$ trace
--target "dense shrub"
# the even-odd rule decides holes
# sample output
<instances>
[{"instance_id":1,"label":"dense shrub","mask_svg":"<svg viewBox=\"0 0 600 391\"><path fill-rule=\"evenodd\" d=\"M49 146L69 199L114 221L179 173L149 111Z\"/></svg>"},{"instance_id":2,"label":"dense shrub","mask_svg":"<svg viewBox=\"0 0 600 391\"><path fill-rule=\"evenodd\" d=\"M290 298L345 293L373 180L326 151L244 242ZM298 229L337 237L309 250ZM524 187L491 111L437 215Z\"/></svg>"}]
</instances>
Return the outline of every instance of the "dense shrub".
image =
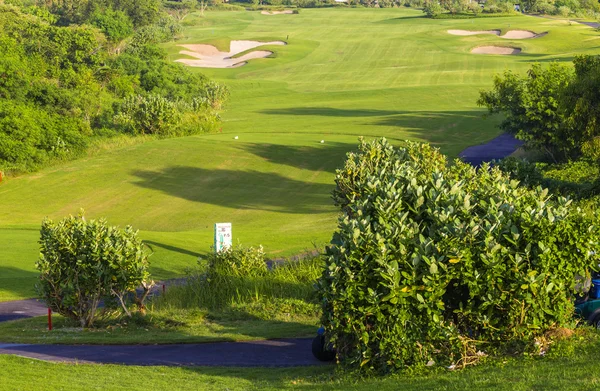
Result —
<instances>
[{"instance_id":1,"label":"dense shrub","mask_svg":"<svg viewBox=\"0 0 600 391\"><path fill-rule=\"evenodd\" d=\"M597 241L599 230L564 198L552 199L546 190L521 187L498 169L485 165L478 170L460 161L448 167L445 157L430 146L408 142L404 148L395 148L383 139L368 143L362 141L358 153L349 154L344 167L337 171L334 202L342 211L331 245L327 250L326 267L319 282L323 303L322 322L343 363L364 371L387 372L428 364L463 366L475 361L482 354L507 349L517 350L533 348L535 340L550 329L572 325L575 274L585 275L597 263L592 254L598 252Z\"/></svg>"},{"instance_id":2,"label":"dense shrub","mask_svg":"<svg viewBox=\"0 0 600 391\"><path fill-rule=\"evenodd\" d=\"M93 326L99 304L102 300L109 301L114 298L118 299L124 311L129 314L124 296L142 285L146 288L146 294L149 285L148 260L135 230L128 226L123 230L109 226L105 220L87 221L81 216L71 216L57 222L47 219L42 222L40 244L40 257L36 265L41 274L37 288L48 307L64 316L78 321L83 328ZM142 308L144 295L137 303Z\"/></svg>"},{"instance_id":3,"label":"dense shrub","mask_svg":"<svg viewBox=\"0 0 600 391\"><path fill-rule=\"evenodd\" d=\"M113 11L111 8L102 12L99 11L92 15L91 19L91 23L99 28L105 35L110 42L117 42L127 37L133 33L133 24L126 14L121 11Z\"/></svg>"},{"instance_id":4,"label":"dense shrub","mask_svg":"<svg viewBox=\"0 0 600 391\"><path fill-rule=\"evenodd\" d=\"M498 167L525 186L534 187L541 186L549 189L550 193L566 196L578 200L586 199L594 196L600 194L600 168L597 163L582 160L559 164L535 163L511 157L509 157L497 163Z\"/></svg>"},{"instance_id":5,"label":"dense shrub","mask_svg":"<svg viewBox=\"0 0 600 391\"><path fill-rule=\"evenodd\" d=\"M210 254L207 258L207 275L208 279L215 278L220 275L227 275L239 277L257 277L265 275L267 271L266 257L262 245L256 248L252 247L245 247L239 245L236 247L229 247L219 252Z\"/></svg>"},{"instance_id":6,"label":"dense shrub","mask_svg":"<svg viewBox=\"0 0 600 391\"><path fill-rule=\"evenodd\" d=\"M142 134L171 135L180 118L180 113L177 108L176 104L159 95L135 95L124 100L115 119L117 123L122 125L129 131L135 134Z\"/></svg>"}]
</instances>

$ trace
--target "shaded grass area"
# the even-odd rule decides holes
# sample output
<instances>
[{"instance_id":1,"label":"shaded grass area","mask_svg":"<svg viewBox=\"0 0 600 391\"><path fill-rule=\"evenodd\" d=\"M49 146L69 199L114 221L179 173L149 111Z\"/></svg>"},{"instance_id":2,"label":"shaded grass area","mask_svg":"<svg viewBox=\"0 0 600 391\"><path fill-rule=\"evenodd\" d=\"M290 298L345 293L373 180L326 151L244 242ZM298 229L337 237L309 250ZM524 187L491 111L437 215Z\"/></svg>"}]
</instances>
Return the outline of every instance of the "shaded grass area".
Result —
<instances>
[{"instance_id":1,"label":"shaded grass area","mask_svg":"<svg viewBox=\"0 0 600 391\"><path fill-rule=\"evenodd\" d=\"M246 308L233 308L226 311L208 313L210 312L199 310L150 311L146 317L137 316L133 319L124 319L99 322L94 329L82 329L74 322L57 315L53 315L53 331L47 331L47 317L40 317L4 322L0 323L0 341L18 343L69 344L119 344L194 343L258 340L291 337L310 337L315 335L317 318L304 315L279 313L268 317L262 317L246 312Z\"/></svg>"},{"instance_id":2,"label":"shaded grass area","mask_svg":"<svg viewBox=\"0 0 600 391\"><path fill-rule=\"evenodd\" d=\"M486 364L453 372L440 368L413 374L401 374L396 376L373 379L358 379L349 374L340 374L332 367L275 368L264 369L256 368L162 367L148 367L78 364L62 364L50 363L12 356L0 356L0 364L3 368L2 390L64 390L67 383L70 390L111 389L146 390L149 384L158 389L166 388L182 390L383 390L423 391L428 390L497 390L501 391L558 390L574 391L595 390L600 383L600 376L596 370L597 352L600 347L597 332L581 333L580 339L561 344L556 353L544 358L510 358L489 360Z\"/></svg>"}]
</instances>

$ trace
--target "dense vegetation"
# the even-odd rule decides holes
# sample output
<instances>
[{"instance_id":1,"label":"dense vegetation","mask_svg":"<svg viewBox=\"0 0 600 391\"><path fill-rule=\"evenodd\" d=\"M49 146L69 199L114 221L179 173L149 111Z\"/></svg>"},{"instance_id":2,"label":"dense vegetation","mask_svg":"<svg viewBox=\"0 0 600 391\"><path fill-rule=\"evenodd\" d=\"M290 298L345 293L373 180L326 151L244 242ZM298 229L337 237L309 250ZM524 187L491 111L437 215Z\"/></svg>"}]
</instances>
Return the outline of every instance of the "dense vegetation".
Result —
<instances>
[{"instance_id":1,"label":"dense vegetation","mask_svg":"<svg viewBox=\"0 0 600 391\"><path fill-rule=\"evenodd\" d=\"M191 73L182 66L167 62L163 51L155 44L178 34L179 28L174 19L162 11L159 3L153 0L132 2L98 1L66 1L17 6L0 4L0 163L0 171L18 172L35 170L54 160L76 156L86 150L92 140L122 134L184 135L213 130L219 119L217 112L227 95L227 90L197 73Z\"/></svg>"},{"instance_id":2,"label":"dense vegetation","mask_svg":"<svg viewBox=\"0 0 600 391\"><path fill-rule=\"evenodd\" d=\"M168 294L158 302L156 306L184 309L194 309L199 308L219 312L227 311L246 312L260 318L269 319L277 318L286 313L295 317L311 317L315 322L318 311L318 300L313 287L323 265L320 256L308 255L297 260L273 261L266 257L262 247L245 247L238 245L200 259L198 267L192 270L186 284L171 288Z\"/></svg>"},{"instance_id":3,"label":"dense vegetation","mask_svg":"<svg viewBox=\"0 0 600 391\"><path fill-rule=\"evenodd\" d=\"M452 17L475 17L482 14L495 15L508 14L515 11L515 2L500 0L489 0L481 3L464 0L409 0L411 6L423 6L423 11L429 17L435 18ZM597 18L600 12L600 3L594 0L529 0L520 2L518 11L532 13L556 15L567 17L571 15L576 15L582 17L586 17Z\"/></svg>"},{"instance_id":4,"label":"dense vegetation","mask_svg":"<svg viewBox=\"0 0 600 391\"><path fill-rule=\"evenodd\" d=\"M486 166L476 169L459 161L449 166L444 156L427 145L408 143L406 147L396 149L384 140L361 144L358 153L349 155L344 167L337 171L334 200L341 210L338 228L328 249L326 267L320 282L320 293L323 297L323 323L340 359L346 364L366 371L389 372L412 366L439 365L464 366L477 361L483 355L495 352L545 350L545 333L558 328L572 327L576 275L586 276L596 267L593 255L598 252L597 238L600 233L593 218L588 218L567 199L549 197L548 190L524 188L497 169Z\"/></svg>"},{"instance_id":5,"label":"dense vegetation","mask_svg":"<svg viewBox=\"0 0 600 391\"><path fill-rule=\"evenodd\" d=\"M102 314L108 315L118 307L131 318L126 296L134 296L138 309L143 310L145 300L152 285L148 271L148 256L136 231L129 226L123 230L109 226L105 220L85 220L82 214L78 216L70 216L56 223L47 219L42 222L40 244L40 258L36 264L40 274L38 289L42 298L52 310L68 318L78 321L81 327L92 327L98 315L99 305L103 302ZM139 298L135 291L142 286L144 289Z\"/></svg>"},{"instance_id":6,"label":"dense vegetation","mask_svg":"<svg viewBox=\"0 0 600 391\"><path fill-rule=\"evenodd\" d=\"M554 193L585 201L582 205L585 209L592 208L600 191L599 155L600 135L600 97L598 90L600 83L600 56L581 56L574 59L574 68L554 63L547 67L535 63L525 76L507 70L502 76L495 76L493 90L481 91L478 103L488 108L489 113L504 113L504 119L500 125L501 129L524 141L528 160L510 158L500 163L500 167L524 185L532 187L544 186Z\"/></svg>"},{"instance_id":7,"label":"dense vegetation","mask_svg":"<svg viewBox=\"0 0 600 391\"><path fill-rule=\"evenodd\" d=\"M600 143L600 97L598 90L600 83L600 56L579 56L574 61L574 69L556 63L544 68L539 64L534 64L525 76L519 75L509 70L502 76L495 76L493 90L480 92L479 105L487 107L490 113L502 113L506 116L500 127L505 131L525 141L525 148L541 151L554 162L562 162L584 157L595 160L600 158L597 147Z\"/></svg>"}]
</instances>

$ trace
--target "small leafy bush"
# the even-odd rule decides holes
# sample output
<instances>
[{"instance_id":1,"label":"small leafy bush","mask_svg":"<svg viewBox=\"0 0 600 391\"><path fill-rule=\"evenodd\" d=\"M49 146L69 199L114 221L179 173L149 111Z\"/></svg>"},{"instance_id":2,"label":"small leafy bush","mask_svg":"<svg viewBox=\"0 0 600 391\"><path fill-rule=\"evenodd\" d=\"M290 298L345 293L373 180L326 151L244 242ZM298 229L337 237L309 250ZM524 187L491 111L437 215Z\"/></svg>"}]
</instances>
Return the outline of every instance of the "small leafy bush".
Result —
<instances>
[{"instance_id":1,"label":"small leafy bush","mask_svg":"<svg viewBox=\"0 0 600 391\"><path fill-rule=\"evenodd\" d=\"M217 253L212 253L208 256L207 263L208 267L207 270L208 278L215 278L220 275L224 275L240 277L255 277L264 276L267 272L267 267L265 255L262 245L256 248L252 247L245 248L240 244L236 247L229 247Z\"/></svg>"},{"instance_id":2,"label":"small leafy bush","mask_svg":"<svg viewBox=\"0 0 600 391\"><path fill-rule=\"evenodd\" d=\"M395 148L383 139L367 143L362 141L358 152L349 154L344 167L337 171L334 202L342 211L331 245L327 250L326 266L319 283L319 292L323 299L322 323L343 364L367 372L390 372L431 363L461 367L476 362L481 355L502 351L521 351L534 348L536 339L552 328L572 326L576 275L587 275L597 262L592 254L598 253L598 228L566 199L549 197L547 189L521 187L500 170L486 165L477 169L459 161L448 167L445 157L428 145L409 142L402 148Z\"/></svg>"},{"instance_id":3,"label":"small leafy bush","mask_svg":"<svg viewBox=\"0 0 600 391\"><path fill-rule=\"evenodd\" d=\"M70 216L57 222L47 219L42 222L40 244L40 257L35 266L41 273L37 289L41 296L52 310L68 318L79 321L81 327L92 327L96 317L98 306L102 300L109 302L117 298L126 314L131 315L125 302L125 296L141 286L145 287L143 297L136 300L139 308L143 309L143 302L152 283L149 278L147 255L135 230L129 226L123 230L110 226L103 219L86 221L82 214L78 216Z\"/></svg>"}]
</instances>

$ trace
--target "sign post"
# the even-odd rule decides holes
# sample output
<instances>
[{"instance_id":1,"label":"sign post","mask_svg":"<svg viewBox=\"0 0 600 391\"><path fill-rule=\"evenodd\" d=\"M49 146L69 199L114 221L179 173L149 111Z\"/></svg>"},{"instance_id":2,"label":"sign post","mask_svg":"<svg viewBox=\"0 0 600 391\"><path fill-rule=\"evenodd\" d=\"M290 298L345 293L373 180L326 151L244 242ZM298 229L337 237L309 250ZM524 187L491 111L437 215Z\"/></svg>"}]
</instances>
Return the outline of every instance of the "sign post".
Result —
<instances>
[{"instance_id":1,"label":"sign post","mask_svg":"<svg viewBox=\"0 0 600 391\"><path fill-rule=\"evenodd\" d=\"M214 239L214 244L215 252L217 253L228 248L232 246L232 223L216 223L214 231L215 234Z\"/></svg>"}]
</instances>

